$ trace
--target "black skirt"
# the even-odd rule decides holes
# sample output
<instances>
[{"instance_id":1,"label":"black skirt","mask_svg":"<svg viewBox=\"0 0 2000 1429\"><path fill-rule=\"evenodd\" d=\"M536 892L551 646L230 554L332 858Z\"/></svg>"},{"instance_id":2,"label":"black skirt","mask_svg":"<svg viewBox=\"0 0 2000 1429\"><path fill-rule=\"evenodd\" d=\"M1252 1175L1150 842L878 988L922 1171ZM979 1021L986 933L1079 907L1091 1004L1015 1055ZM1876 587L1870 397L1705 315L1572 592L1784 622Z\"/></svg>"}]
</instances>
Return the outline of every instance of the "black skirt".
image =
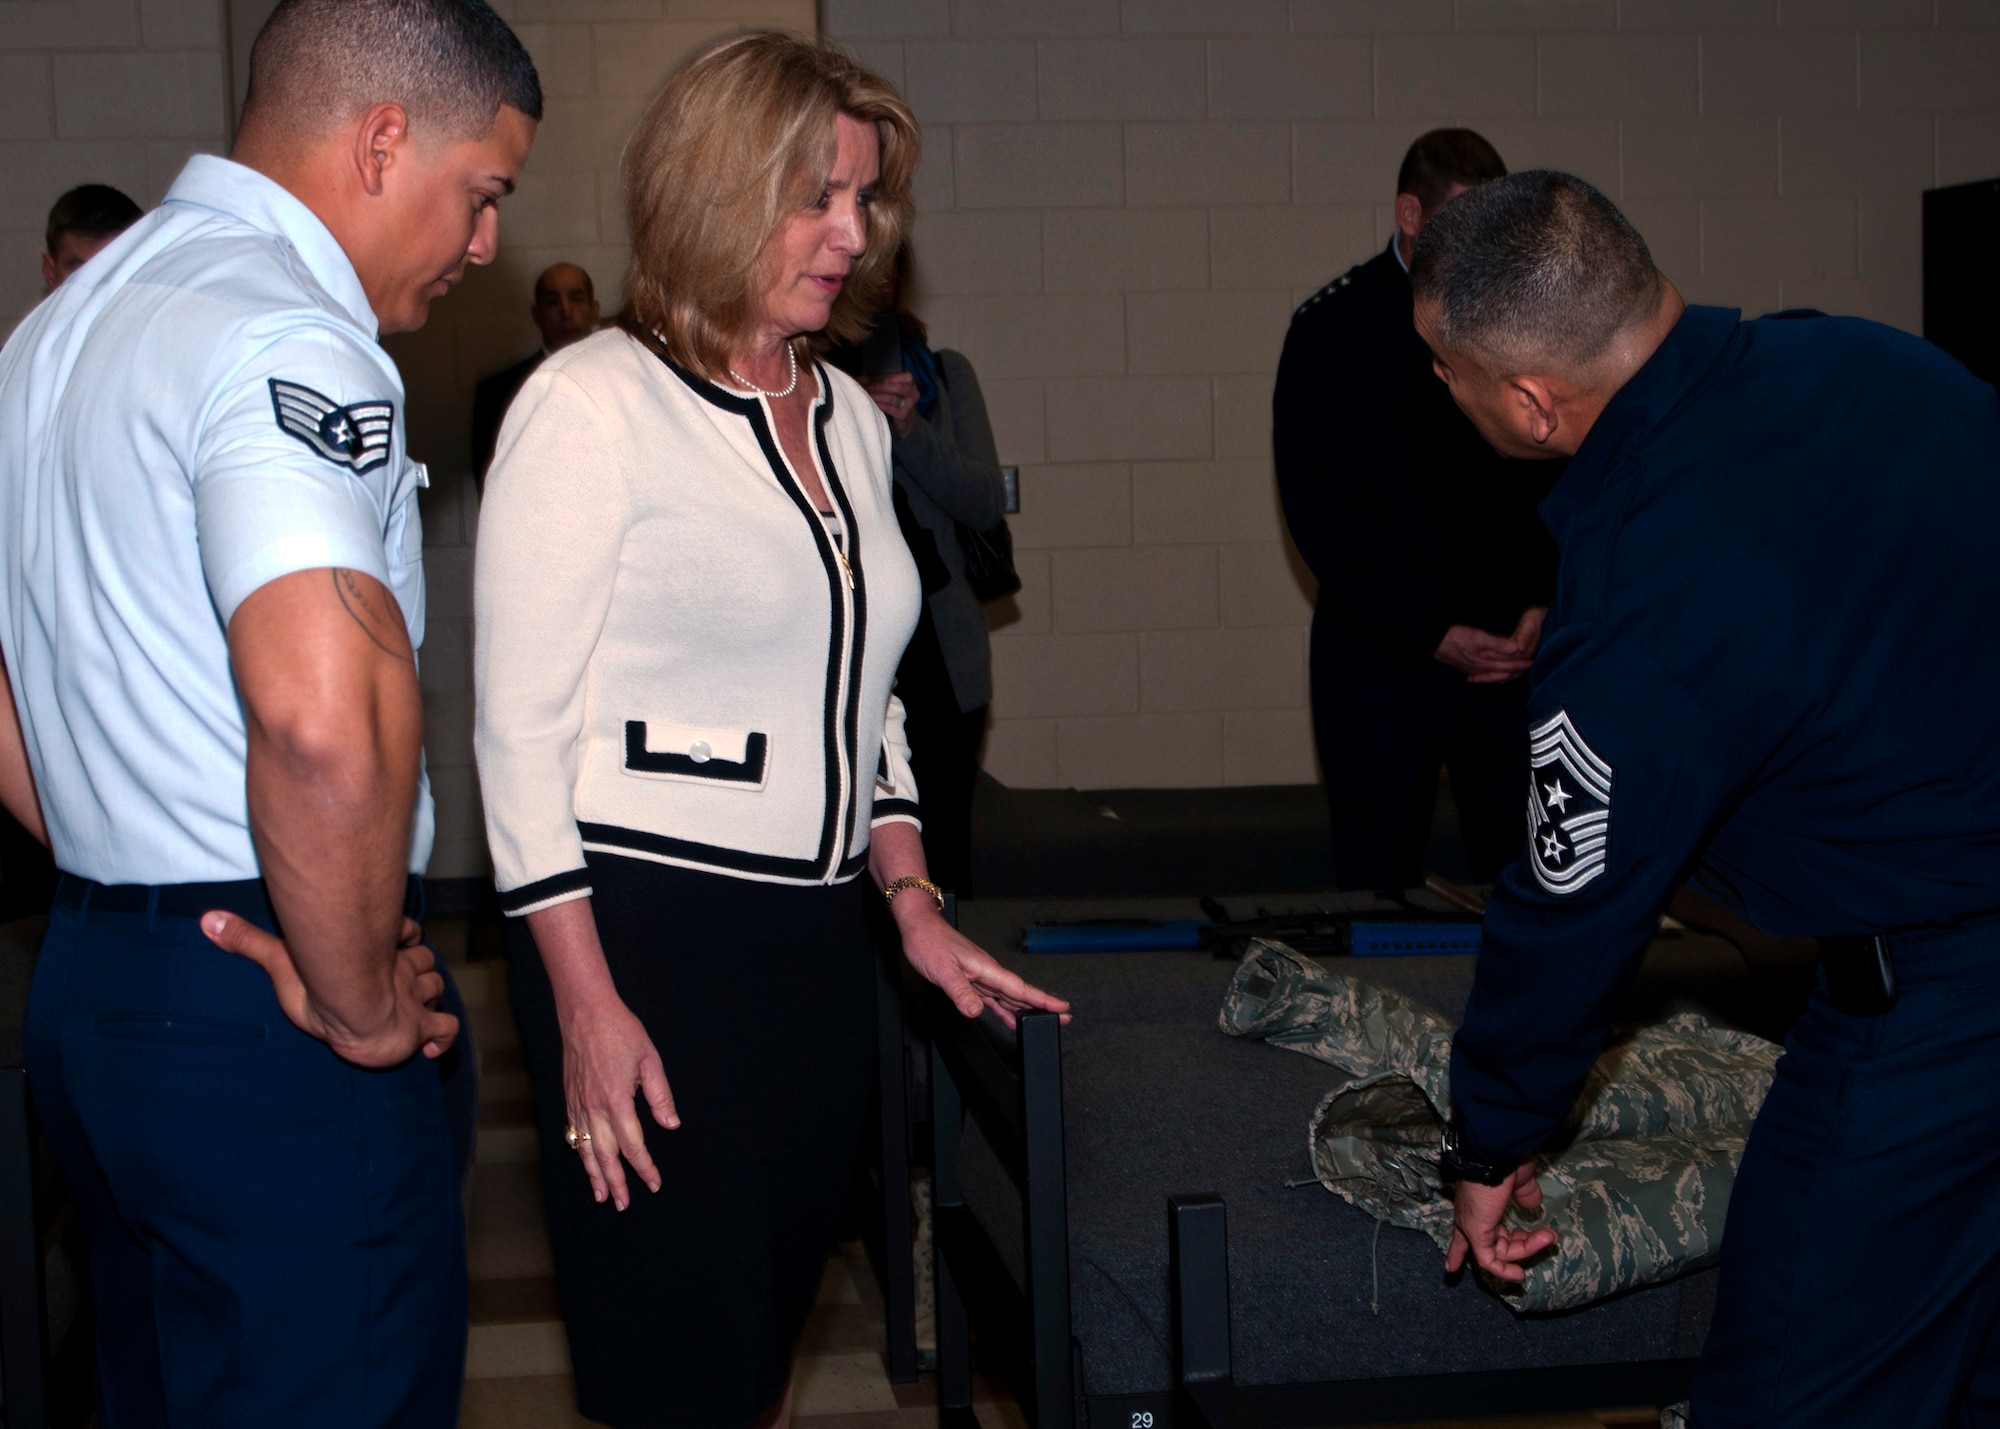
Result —
<instances>
[{"instance_id":1,"label":"black skirt","mask_svg":"<svg viewBox=\"0 0 2000 1429\"><path fill-rule=\"evenodd\" d=\"M864 921L866 884L800 887L767 884L592 853L593 910L611 974L622 999L646 1027L661 1057L683 1126L673 1133L657 1127L642 1099L637 1108L663 1187L653 1194L626 1168L633 1203L623 1214L593 1200L579 1157L566 1146L561 1041L549 980L523 920L510 920L509 948L514 1009L533 1092L548 1224L581 1413L619 1429L743 1429L772 1408L785 1388L800 1335L817 1294L852 1175L873 1077L874 949Z\"/></svg>"}]
</instances>

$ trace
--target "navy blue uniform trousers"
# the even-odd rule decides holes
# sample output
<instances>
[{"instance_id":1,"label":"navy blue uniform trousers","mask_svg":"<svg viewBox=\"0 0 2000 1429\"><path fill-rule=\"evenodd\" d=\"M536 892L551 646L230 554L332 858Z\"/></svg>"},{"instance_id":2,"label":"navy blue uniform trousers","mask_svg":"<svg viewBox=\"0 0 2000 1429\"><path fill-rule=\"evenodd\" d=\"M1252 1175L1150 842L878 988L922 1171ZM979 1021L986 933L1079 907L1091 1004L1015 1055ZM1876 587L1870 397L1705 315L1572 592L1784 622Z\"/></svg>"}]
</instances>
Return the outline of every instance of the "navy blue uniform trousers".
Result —
<instances>
[{"instance_id":1,"label":"navy blue uniform trousers","mask_svg":"<svg viewBox=\"0 0 2000 1429\"><path fill-rule=\"evenodd\" d=\"M341 1060L286 1019L260 966L212 946L192 916L90 910L59 894L32 983L27 1030L28 1071L43 1134L71 1180L88 1240L98 1329L98 1405L103 1428L370 1429L375 1426L447 1429L457 1423L467 1330L467 1291L459 1157L470 1151L471 1065L464 1059L458 1116L451 1116L439 1064L418 1056L393 1069L366 1071Z\"/></svg>"},{"instance_id":2,"label":"navy blue uniform trousers","mask_svg":"<svg viewBox=\"0 0 2000 1429\"><path fill-rule=\"evenodd\" d=\"M2000 1355L1994 1331L2000 1306L2000 917L1955 930L1901 935L1894 942L1900 996L1890 1012L1872 1018L1843 1015L1829 1004L1823 980L1787 1042L1771 1091L1749 1138L1728 1213L1716 1314L1691 1394L1695 1428L2000 1425Z\"/></svg>"}]
</instances>

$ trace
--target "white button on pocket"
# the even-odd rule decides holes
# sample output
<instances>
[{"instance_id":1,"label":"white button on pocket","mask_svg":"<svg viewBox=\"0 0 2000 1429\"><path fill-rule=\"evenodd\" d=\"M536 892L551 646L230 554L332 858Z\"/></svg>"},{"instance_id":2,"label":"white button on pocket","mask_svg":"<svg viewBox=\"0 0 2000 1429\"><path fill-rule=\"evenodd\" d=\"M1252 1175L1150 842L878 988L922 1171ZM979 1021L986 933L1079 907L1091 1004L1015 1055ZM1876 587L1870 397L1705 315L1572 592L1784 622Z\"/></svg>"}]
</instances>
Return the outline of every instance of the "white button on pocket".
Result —
<instances>
[{"instance_id":1,"label":"white button on pocket","mask_svg":"<svg viewBox=\"0 0 2000 1429\"><path fill-rule=\"evenodd\" d=\"M715 789L760 790L764 787L770 740L764 732L658 721L630 720L624 721L624 773L642 778L682 781Z\"/></svg>"}]
</instances>

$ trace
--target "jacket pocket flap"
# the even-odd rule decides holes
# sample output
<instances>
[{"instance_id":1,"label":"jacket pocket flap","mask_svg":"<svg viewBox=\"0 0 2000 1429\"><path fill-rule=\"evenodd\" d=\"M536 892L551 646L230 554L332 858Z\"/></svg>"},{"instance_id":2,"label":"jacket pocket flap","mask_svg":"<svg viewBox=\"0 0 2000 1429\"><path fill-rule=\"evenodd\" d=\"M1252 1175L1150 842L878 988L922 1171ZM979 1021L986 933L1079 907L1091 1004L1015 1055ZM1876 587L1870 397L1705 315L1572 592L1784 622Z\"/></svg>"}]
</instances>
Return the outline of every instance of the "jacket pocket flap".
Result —
<instances>
[{"instance_id":1,"label":"jacket pocket flap","mask_svg":"<svg viewBox=\"0 0 2000 1429\"><path fill-rule=\"evenodd\" d=\"M768 737L762 732L708 728L657 721L629 720L625 723L625 769L643 776L684 778L762 786L768 757Z\"/></svg>"}]
</instances>

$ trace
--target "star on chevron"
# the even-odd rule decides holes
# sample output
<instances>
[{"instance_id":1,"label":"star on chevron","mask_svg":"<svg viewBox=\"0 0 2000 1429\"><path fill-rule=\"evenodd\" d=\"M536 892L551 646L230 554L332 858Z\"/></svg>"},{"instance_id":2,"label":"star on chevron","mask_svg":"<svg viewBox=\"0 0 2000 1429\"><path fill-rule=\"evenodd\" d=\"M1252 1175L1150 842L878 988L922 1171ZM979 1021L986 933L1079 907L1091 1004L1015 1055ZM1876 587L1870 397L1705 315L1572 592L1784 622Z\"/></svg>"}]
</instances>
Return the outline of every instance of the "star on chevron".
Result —
<instances>
[{"instance_id":1,"label":"star on chevron","mask_svg":"<svg viewBox=\"0 0 2000 1429\"><path fill-rule=\"evenodd\" d=\"M1564 789L1559 776L1554 784L1544 786L1547 807L1554 809L1560 813L1566 811L1566 803L1575 796Z\"/></svg>"},{"instance_id":2,"label":"star on chevron","mask_svg":"<svg viewBox=\"0 0 2000 1429\"><path fill-rule=\"evenodd\" d=\"M1543 835L1542 839L1544 856L1554 863L1559 863L1565 851L1560 838L1552 832Z\"/></svg>"},{"instance_id":3,"label":"star on chevron","mask_svg":"<svg viewBox=\"0 0 2000 1429\"><path fill-rule=\"evenodd\" d=\"M310 449L314 454L361 476L386 464L394 452L396 424L395 403L382 399L342 404L308 386L272 377L268 383L278 428Z\"/></svg>"}]
</instances>

